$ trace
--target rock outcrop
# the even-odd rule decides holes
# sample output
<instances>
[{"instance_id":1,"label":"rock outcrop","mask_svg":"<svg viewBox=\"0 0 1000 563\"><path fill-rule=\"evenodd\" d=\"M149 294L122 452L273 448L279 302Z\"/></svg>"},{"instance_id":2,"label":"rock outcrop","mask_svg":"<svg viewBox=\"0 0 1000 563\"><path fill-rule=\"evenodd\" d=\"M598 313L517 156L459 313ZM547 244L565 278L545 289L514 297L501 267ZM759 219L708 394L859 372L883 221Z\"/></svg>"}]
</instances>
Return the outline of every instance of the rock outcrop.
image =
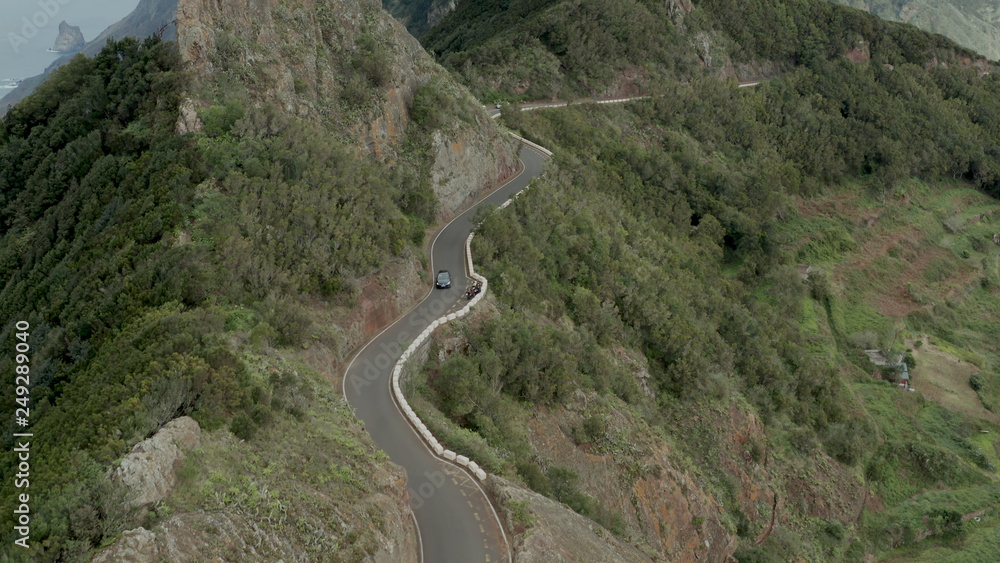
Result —
<instances>
[{"instance_id":1,"label":"rock outcrop","mask_svg":"<svg viewBox=\"0 0 1000 563\"><path fill-rule=\"evenodd\" d=\"M197 108L193 100L186 99L180 104L178 120L175 129L178 134L183 134L201 132L204 126L197 113Z\"/></svg>"},{"instance_id":2,"label":"rock outcrop","mask_svg":"<svg viewBox=\"0 0 1000 563\"><path fill-rule=\"evenodd\" d=\"M456 8L456 4L455 0L439 0L433 3L428 10L426 18L426 23L428 29L435 25Z\"/></svg>"},{"instance_id":3,"label":"rock outcrop","mask_svg":"<svg viewBox=\"0 0 1000 563\"><path fill-rule=\"evenodd\" d=\"M408 499L404 469L391 464L366 464L363 485L313 478L289 467L308 467L319 458L307 441L289 440L287 432L302 432L297 425L286 420L271 430L283 448L261 441L242 442L225 429L203 433L200 447L188 455L187 463L194 463L198 477L191 477L189 490L179 488L155 510L159 520L150 518L140 522L145 525L123 532L116 541L96 554L93 563L202 562L308 562L327 559L334 552L343 560L361 560L377 563L417 563L419 542ZM352 443L355 438L363 439L363 430L347 417L336 417L326 413L312 423L327 433L335 423L339 436L336 443ZM268 474L246 470L246 462L261 463L265 456L281 459L264 462L279 473ZM350 464L350 455L334 451L324 460L337 459ZM214 488L208 481L221 478L225 483ZM207 487L212 494L198 488Z\"/></svg>"},{"instance_id":4,"label":"rock outcrop","mask_svg":"<svg viewBox=\"0 0 1000 563\"><path fill-rule=\"evenodd\" d=\"M52 50L65 53L74 53L84 47L86 42L79 26L71 26L65 21L61 21L59 28L59 34L55 42Z\"/></svg>"},{"instance_id":5,"label":"rock outcrop","mask_svg":"<svg viewBox=\"0 0 1000 563\"><path fill-rule=\"evenodd\" d=\"M133 506L138 507L151 505L168 497L177 481L175 470L183 463L186 453L199 446L201 433L198 423L191 418L185 416L172 420L151 437L135 445L116 470L114 476L131 489L133 495L130 501Z\"/></svg>"}]
</instances>

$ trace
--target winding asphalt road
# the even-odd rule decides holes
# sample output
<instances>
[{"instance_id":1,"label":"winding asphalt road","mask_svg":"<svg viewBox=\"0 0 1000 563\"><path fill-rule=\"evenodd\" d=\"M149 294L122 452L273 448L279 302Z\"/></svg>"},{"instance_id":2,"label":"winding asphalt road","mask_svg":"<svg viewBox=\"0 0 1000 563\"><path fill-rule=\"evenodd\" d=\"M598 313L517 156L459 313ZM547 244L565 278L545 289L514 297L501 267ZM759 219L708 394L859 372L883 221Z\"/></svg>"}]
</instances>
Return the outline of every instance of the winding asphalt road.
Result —
<instances>
[{"instance_id":1,"label":"winding asphalt road","mask_svg":"<svg viewBox=\"0 0 1000 563\"><path fill-rule=\"evenodd\" d=\"M432 273L442 269L449 270L453 280L452 288L444 290L432 289L422 302L367 344L353 359L345 372L344 395L376 442L394 462L404 467L408 475L408 489L422 544L423 561L430 563L495 563L509 561L508 545L497 516L475 478L463 469L435 456L405 419L393 399L390 386L392 369L405 347L437 318L459 309L465 304L464 293L467 283L464 254L465 242L474 226L471 220L480 205L498 206L541 174L545 156L525 146L520 153L523 171L446 225L438 234L431 246Z\"/></svg>"},{"instance_id":2,"label":"winding asphalt road","mask_svg":"<svg viewBox=\"0 0 1000 563\"><path fill-rule=\"evenodd\" d=\"M481 204L498 206L541 174L546 156L525 145L519 154L523 167L522 172L447 224L437 235L431 247L432 276L440 269L450 270L453 281L451 289L430 291L423 301L372 340L354 356L345 373L343 388L344 395L375 441L394 462L404 467L408 475L408 489L421 543L421 560L427 563L494 563L510 561L509 545L496 513L474 476L458 466L436 456L409 424L398 407L391 391L391 373L403 350L433 321L462 307L465 303L464 290L468 283L464 257L465 241L475 225L470 221ZM524 111L589 103L616 103L647 98L633 97L614 100L534 103L521 106ZM499 117L499 110L491 108L489 112L493 118ZM754 86L758 83L743 83L740 87Z\"/></svg>"}]
</instances>

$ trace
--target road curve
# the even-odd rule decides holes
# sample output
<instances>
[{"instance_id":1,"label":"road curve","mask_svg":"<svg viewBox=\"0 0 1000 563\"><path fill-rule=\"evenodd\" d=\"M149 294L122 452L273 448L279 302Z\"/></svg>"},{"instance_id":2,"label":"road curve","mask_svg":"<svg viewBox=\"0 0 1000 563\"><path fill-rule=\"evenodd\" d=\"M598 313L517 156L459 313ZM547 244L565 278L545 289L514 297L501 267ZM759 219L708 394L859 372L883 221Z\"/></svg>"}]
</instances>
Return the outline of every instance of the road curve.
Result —
<instances>
[{"instance_id":1,"label":"road curve","mask_svg":"<svg viewBox=\"0 0 1000 563\"><path fill-rule=\"evenodd\" d=\"M567 101L557 100L542 102L524 102L520 104L521 111L529 111L565 107L572 105L622 103L632 101L649 99L653 96L646 95L608 99L592 99L586 98L573 101ZM501 112L500 109L494 106L484 106L492 118L498 118ZM765 81L738 82L738 88L755 87Z\"/></svg>"},{"instance_id":2,"label":"road curve","mask_svg":"<svg viewBox=\"0 0 1000 563\"><path fill-rule=\"evenodd\" d=\"M433 321L462 307L467 283L464 253L466 239L474 226L471 219L480 205L498 206L541 174L545 156L526 146L519 153L524 166L522 172L446 225L438 234L431 246L432 274L442 269L449 270L453 279L452 288L444 290L431 289L423 301L372 340L356 354L346 369L343 386L344 395L378 446L386 452L392 461L405 468L408 475L408 490L420 537L423 561L430 563L496 563L510 560L509 547L495 511L475 478L463 469L435 456L404 418L391 394L391 372L402 351Z\"/></svg>"}]
</instances>

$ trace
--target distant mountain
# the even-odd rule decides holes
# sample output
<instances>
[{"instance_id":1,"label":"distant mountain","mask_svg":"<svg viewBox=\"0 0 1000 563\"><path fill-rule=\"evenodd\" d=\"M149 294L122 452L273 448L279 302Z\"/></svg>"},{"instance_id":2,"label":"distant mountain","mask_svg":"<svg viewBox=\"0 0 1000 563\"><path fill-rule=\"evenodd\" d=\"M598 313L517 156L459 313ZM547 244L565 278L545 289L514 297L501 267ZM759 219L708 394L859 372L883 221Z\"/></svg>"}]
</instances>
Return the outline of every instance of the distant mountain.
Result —
<instances>
[{"instance_id":1,"label":"distant mountain","mask_svg":"<svg viewBox=\"0 0 1000 563\"><path fill-rule=\"evenodd\" d=\"M945 35L962 45L975 50L991 60L1000 59L1000 6L995 1L981 0L831 0L838 3L867 11L887 20L909 23L925 30Z\"/></svg>"},{"instance_id":2,"label":"distant mountain","mask_svg":"<svg viewBox=\"0 0 1000 563\"><path fill-rule=\"evenodd\" d=\"M385 9L404 24L409 32L415 37L420 37L456 8L456 4L462 0L383 0L382 4Z\"/></svg>"},{"instance_id":3,"label":"distant mountain","mask_svg":"<svg viewBox=\"0 0 1000 563\"><path fill-rule=\"evenodd\" d=\"M48 76L56 69L68 63L76 54L81 53L92 58L101 51L109 39L119 39L129 36L144 38L159 33L164 40L171 41L176 39L176 22L177 0L141 0L135 10L118 22L112 25L78 51L59 58L48 67L42 74L23 80L18 86L0 99L0 116L5 115L9 108L25 98Z\"/></svg>"}]
</instances>

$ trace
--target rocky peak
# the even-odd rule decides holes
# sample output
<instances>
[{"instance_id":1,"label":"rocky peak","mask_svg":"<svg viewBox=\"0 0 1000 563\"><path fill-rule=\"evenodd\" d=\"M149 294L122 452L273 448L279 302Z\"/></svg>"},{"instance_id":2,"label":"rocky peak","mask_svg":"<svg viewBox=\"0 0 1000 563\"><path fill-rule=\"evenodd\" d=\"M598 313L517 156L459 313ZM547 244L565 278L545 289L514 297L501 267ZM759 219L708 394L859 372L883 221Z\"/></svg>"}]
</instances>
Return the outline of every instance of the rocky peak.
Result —
<instances>
[{"instance_id":1,"label":"rocky peak","mask_svg":"<svg viewBox=\"0 0 1000 563\"><path fill-rule=\"evenodd\" d=\"M85 44L85 40L80 28L77 26L71 26L66 21L62 21L59 26L59 33L52 50L54 51L68 53L78 51L83 48Z\"/></svg>"},{"instance_id":2,"label":"rocky peak","mask_svg":"<svg viewBox=\"0 0 1000 563\"><path fill-rule=\"evenodd\" d=\"M682 22L685 16L693 10L693 5L692 0L666 0L666 4L668 7L674 21L678 23Z\"/></svg>"}]
</instances>

